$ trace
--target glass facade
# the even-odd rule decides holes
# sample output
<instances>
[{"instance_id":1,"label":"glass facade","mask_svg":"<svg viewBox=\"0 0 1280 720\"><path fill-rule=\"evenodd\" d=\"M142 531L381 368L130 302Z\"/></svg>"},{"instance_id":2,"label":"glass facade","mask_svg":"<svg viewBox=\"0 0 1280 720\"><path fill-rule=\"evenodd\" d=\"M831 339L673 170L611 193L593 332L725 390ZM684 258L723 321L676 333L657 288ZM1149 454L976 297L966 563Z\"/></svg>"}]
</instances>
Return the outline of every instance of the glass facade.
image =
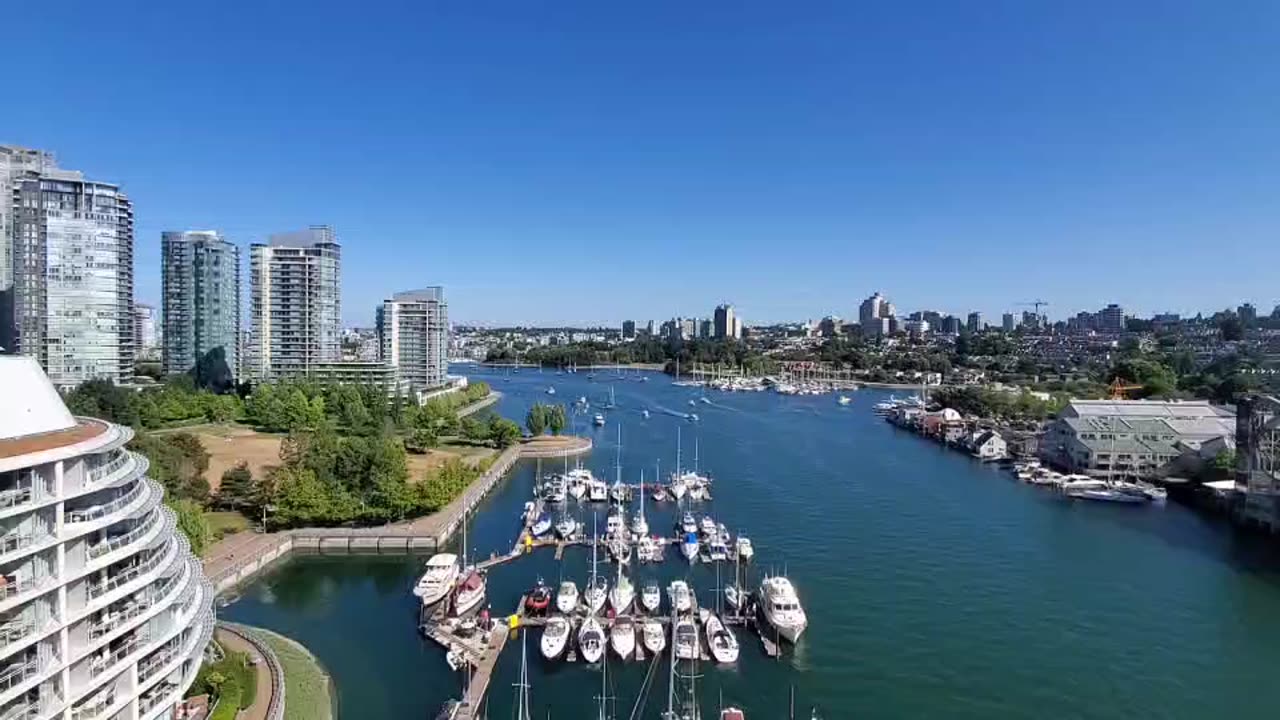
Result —
<instances>
[{"instance_id":1,"label":"glass facade","mask_svg":"<svg viewBox=\"0 0 1280 720\"><path fill-rule=\"evenodd\" d=\"M221 352L232 378L240 376L240 356L238 336L240 324L240 252L236 245L214 231L162 232L162 292L163 306L164 370L166 374L188 372L202 358Z\"/></svg>"},{"instance_id":2,"label":"glass facade","mask_svg":"<svg viewBox=\"0 0 1280 720\"><path fill-rule=\"evenodd\" d=\"M383 361L396 368L397 381L407 383L411 389L419 391L437 387L445 383L447 368L447 352L449 340L448 307L441 287L431 287L420 290L398 293L384 302L377 312L377 324Z\"/></svg>"},{"instance_id":3,"label":"glass facade","mask_svg":"<svg viewBox=\"0 0 1280 720\"><path fill-rule=\"evenodd\" d=\"M314 364L341 360L340 291L340 247L331 228L316 226L302 231L272 235L267 244L253 244L250 249L250 300L251 328L246 360L246 375L258 381L306 376Z\"/></svg>"}]
</instances>

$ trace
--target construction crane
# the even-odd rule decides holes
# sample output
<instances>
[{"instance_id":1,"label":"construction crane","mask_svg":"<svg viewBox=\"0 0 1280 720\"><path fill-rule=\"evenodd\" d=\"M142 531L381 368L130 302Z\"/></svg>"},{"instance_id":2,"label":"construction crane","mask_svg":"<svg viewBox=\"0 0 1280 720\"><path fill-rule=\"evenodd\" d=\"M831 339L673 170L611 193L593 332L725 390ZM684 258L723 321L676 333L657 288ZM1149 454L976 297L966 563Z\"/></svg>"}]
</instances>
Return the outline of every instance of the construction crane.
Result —
<instances>
[{"instance_id":1,"label":"construction crane","mask_svg":"<svg viewBox=\"0 0 1280 720\"><path fill-rule=\"evenodd\" d=\"M1127 399L1127 393L1141 389L1145 386L1137 384L1127 384L1118 376L1113 379L1109 387L1109 399L1114 400L1123 400Z\"/></svg>"},{"instance_id":2,"label":"construction crane","mask_svg":"<svg viewBox=\"0 0 1280 720\"><path fill-rule=\"evenodd\" d=\"M1033 306L1035 309L1035 314L1040 317L1041 314L1041 306L1047 306L1051 303L1038 299L1033 301L1016 303L1020 306Z\"/></svg>"}]
</instances>

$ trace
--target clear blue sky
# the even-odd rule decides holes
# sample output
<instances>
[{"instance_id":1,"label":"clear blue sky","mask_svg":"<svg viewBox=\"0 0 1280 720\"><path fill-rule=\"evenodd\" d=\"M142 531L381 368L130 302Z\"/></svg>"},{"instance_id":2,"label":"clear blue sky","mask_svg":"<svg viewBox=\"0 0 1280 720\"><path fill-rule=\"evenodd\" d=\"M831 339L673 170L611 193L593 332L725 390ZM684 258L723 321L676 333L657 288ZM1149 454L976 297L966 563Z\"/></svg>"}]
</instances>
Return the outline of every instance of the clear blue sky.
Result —
<instances>
[{"instance_id":1,"label":"clear blue sky","mask_svg":"<svg viewBox=\"0 0 1280 720\"><path fill-rule=\"evenodd\" d=\"M249 3L9 3L3 12L5 76L0 140L55 150L63 165L123 184L136 203L139 301L158 301L158 239L163 229L218 228L245 245L271 232L327 222L344 245L344 320L371 325L373 306L390 291L443 283L456 321L554 323L705 315L720 300L734 301L748 322L855 314L859 300L880 289L902 309L1000 312L1041 296L1055 317L1115 300L1139 312L1210 310L1249 299L1268 312L1280 295L1280 3L1270 2L766 2L564 2Z\"/></svg>"}]
</instances>

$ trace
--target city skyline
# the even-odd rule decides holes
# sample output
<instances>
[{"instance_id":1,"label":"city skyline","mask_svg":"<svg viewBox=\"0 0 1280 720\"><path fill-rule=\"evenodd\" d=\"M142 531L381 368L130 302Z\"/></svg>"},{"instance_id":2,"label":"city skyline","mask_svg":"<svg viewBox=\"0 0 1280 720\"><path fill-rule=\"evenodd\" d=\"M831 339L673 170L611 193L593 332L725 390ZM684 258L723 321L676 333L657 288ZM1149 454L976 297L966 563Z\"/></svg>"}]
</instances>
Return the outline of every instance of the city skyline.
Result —
<instances>
[{"instance_id":1,"label":"city skyline","mask_svg":"<svg viewBox=\"0 0 1280 720\"><path fill-rule=\"evenodd\" d=\"M880 288L904 306L997 318L1041 297L1057 318L1117 301L1137 314L1210 311L1246 300L1268 309L1278 300L1268 272L1280 257L1270 199L1280 168L1263 149L1278 147L1272 94L1253 92L1280 67L1267 28L1276 8L1162 9L1158 28L1140 4L1065 10L1012 7L980 24L945 6L922 18L907 9L795 11L782 20L759 8L733 13L655 5L643 13L612 8L505 9L499 19L478 8L409 10L396 28L320 6L303 16L283 8L259 9L249 25L233 7L182 9L163 17L127 10L93 20L59 8L15 7L11 50L55 57L14 79L14 94L30 99L8 114L1 141L54 151L64 165L119 183L137 205L137 300L160 304L160 232L174 228L217 229L243 249L280 229L323 222L346 239L343 324L368 326L387 290L430 282L447 286L458 322L614 325L629 317L664 317L730 297L753 323L854 315L865 289ZM215 66L181 53L154 64L145 45L116 40L193 25L256 53L231 53ZM58 49L93 53L123 84L63 93ZM191 102L208 109L177 126L154 108ZM291 61L318 40L330 49L304 66ZM1251 258L1226 272L1203 272L1240 255ZM468 251L484 247L485 273L478 273ZM107 109L105 125L82 121L94 109ZM331 82L375 75L377 82Z\"/></svg>"}]
</instances>

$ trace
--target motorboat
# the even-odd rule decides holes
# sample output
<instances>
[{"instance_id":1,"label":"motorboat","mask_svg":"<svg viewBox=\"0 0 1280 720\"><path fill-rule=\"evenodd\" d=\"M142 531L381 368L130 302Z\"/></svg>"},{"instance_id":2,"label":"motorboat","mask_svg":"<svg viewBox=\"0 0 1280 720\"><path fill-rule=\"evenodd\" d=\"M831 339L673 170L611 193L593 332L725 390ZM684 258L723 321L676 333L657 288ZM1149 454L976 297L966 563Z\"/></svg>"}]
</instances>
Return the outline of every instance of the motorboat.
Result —
<instances>
[{"instance_id":1,"label":"motorboat","mask_svg":"<svg viewBox=\"0 0 1280 720\"><path fill-rule=\"evenodd\" d=\"M536 537L540 537L547 534L552 528L553 522L550 514L543 512L534 523L531 528L531 533Z\"/></svg>"},{"instance_id":2,"label":"motorboat","mask_svg":"<svg viewBox=\"0 0 1280 720\"><path fill-rule=\"evenodd\" d=\"M573 612L578 607L579 599L579 592L575 583L571 581L563 581L560 585L556 597L556 607L562 613L568 614Z\"/></svg>"},{"instance_id":3,"label":"motorboat","mask_svg":"<svg viewBox=\"0 0 1280 720\"><path fill-rule=\"evenodd\" d=\"M697 533L699 528L697 523L692 513L687 512L683 514L680 526L681 531L687 534L692 533Z\"/></svg>"},{"instance_id":4,"label":"motorboat","mask_svg":"<svg viewBox=\"0 0 1280 720\"><path fill-rule=\"evenodd\" d=\"M613 587L609 592L608 599L616 614L623 614L629 611L635 596L635 590L633 584L619 566L618 576Z\"/></svg>"},{"instance_id":5,"label":"motorboat","mask_svg":"<svg viewBox=\"0 0 1280 720\"><path fill-rule=\"evenodd\" d=\"M593 421L595 426L600 427L605 426L605 418L603 414L597 413L594 417Z\"/></svg>"},{"instance_id":6,"label":"motorboat","mask_svg":"<svg viewBox=\"0 0 1280 720\"><path fill-rule=\"evenodd\" d=\"M608 486L603 480L592 480L587 489L588 499L593 502L602 502L608 500Z\"/></svg>"},{"instance_id":7,"label":"motorboat","mask_svg":"<svg viewBox=\"0 0 1280 720\"><path fill-rule=\"evenodd\" d=\"M589 471L584 471L574 470L569 473L567 477L567 489L568 495L579 501L585 496L590 475ZM581 472L585 472L588 477L583 477Z\"/></svg>"},{"instance_id":8,"label":"motorboat","mask_svg":"<svg viewBox=\"0 0 1280 720\"><path fill-rule=\"evenodd\" d=\"M710 538L715 536L717 531L717 525L713 518L709 516L704 516L699 527L700 530L703 536Z\"/></svg>"},{"instance_id":9,"label":"motorboat","mask_svg":"<svg viewBox=\"0 0 1280 720\"><path fill-rule=\"evenodd\" d=\"M446 663L452 671L457 672L468 665L464 648L458 644L450 643L446 655Z\"/></svg>"},{"instance_id":10,"label":"motorboat","mask_svg":"<svg viewBox=\"0 0 1280 720\"><path fill-rule=\"evenodd\" d=\"M1141 487L1129 483L1109 482L1102 487L1090 488L1079 488L1066 491L1069 497L1088 500L1129 504L1143 504L1151 501L1150 497L1145 493Z\"/></svg>"},{"instance_id":11,"label":"motorboat","mask_svg":"<svg viewBox=\"0 0 1280 720\"><path fill-rule=\"evenodd\" d=\"M531 614L544 614L550 606L552 597L552 591L540 577L536 584L527 597L525 602L526 608Z\"/></svg>"},{"instance_id":12,"label":"motorboat","mask_svg":"<svg viewBox=\"0 0 1280 720\"><path fill-rule=\"evenodd\" d=\"M719 720L746 720L745 712L739 708L735 707L729 707L721 710Z\"/></svg>"},{"instance_id":13,"label":"motorboat","mask_svg":"<svg viewBox=\"0 0 1280 720\"><path fill-rule=\"evenodd\" d=\"M659 585L651 582L645 584L640 593L640 606L646 611L652 613L657 612L661 606L661 591Z\"/></svg>"},{"instance_id":14,"label":"motorboat","mask_svg":"<svg viewBox=\"0 0 1280 720\"><path fill-rule=\"evenodd\" d=\"M657 555L657 545L652 538L646 535L642 535L638 540L636 546L636 552L637 558L641 563L654 562Z\"/></svg>"},{"instance_id":15,"label":"motorboat","mask_svg":"<svg viewBox=\"0 0 1280 720\"><path fill-rule=\"evenodd\" d=\"M846 406L850 404L852 399L847 396L841 394L838 399L838 403L842 406Z\"/></svg>"},{"instance_id":16,"label":"motorboat","mask_svg":"<svg viewBox=\"0 0 1280 720\"><path fill-rule=\"evenodd\" d=\"M647 419L650 418L650 411L646 409L644 409L641 413L643 418Z\"/></svg>"},{"instance_id":17,"label":"motorboat","mask_svg":"<svg viewBox=\"0 0 1280 720\"><path fill-rule=\"evenodd\" d=\"M607 517L606 524L606 535L612 537L620 537L625 533L626 529L625 519L621 507L615 506L610 511Z\"/></svg>"},{"instance_id":18,"label":"motorboat","mask_svg":"<svg viewBox=\"0 0 1280 720\"><path fill-rule=\"evenodd\" d=\"M699 645L697 627L693 620L687 617L681 617L676 620L672 628L672 644L674 656L679 660L694 660L698 658L699 652Z\"/></svg>"},{"instance_id":19,"label":"motorboat","mask_svg":"<svg viewBox=\"0 0 1280 720\"><path fill-rule=\"evenodd\" d=\"M793 586L787 578L780 576L766 576L761 585L759 599L765 618L776 630L780 636L793 643L797 641L807 626L807 617Z\"/></svg>"},{"instance_id":20,"label":"motorboat","mask_svg":"<svg viewBox=\"0 0 1280 720\"><path fill-rule=\"evenodd\" d=\"M724 588L725 601L730 607L736 611L742 610L746 599L745 594L742 589L735 585L731 585Z\"/></svg>"},{"instance_id":21,"label":"motorboat","mask_svg":"<svg viewBox=\"0 0 1280 720\"><path fill-rule=\"evenodd\" d=\"M696 406L696 401L692 399L690 399L689 401L688 399L688 404L691 406Z\"/></svg>"},{"instance_id":22,"label":"motorboat","mask_svg":"<svg viewBox=\"0 0 1280 720\"><path fill-rule=\"evenodd\" d=\"M655 619L650 619L643 622L641 626L641 637L644 648L651 654L656 656L664 650L666 645L666 630L662 623Z\"/></svg>"},{"instance_id":23,"label":"motorboat","mask_svg":"<svg viewBox=\"0 0 1280 720\"><path fill-rule=\"evenodd\" d=\"M737 661L739 656L739 644L735 636L714 612L704 610L699 614L710 651L715 660L720 663L733 663Z\"/></svg>"},{"instance_id":24,"label":"motorboat","mask_svg":"<svg viewBox=\"0 0 1280 720\"><path fill-rule=\"evenodd\" d=\"M553 387L548 387L546 390L546 394L551 395L555 395L556 393L556 389L552 386Z\"/></svg>"},{"instance_id":25,"label":"motorboat","mask_svg":"<svg viewBox=\"0 0 1280 720\"><path fill-rule=\"evenodd\" d=\"M610 488L610 498L614 501L620 503L626 502L627 498L627 487L619 481L616 481Z\"/></svg>"},{"instance_id":26,"label":"motorboat","mask_svg":"<svg viewBox=\"0 0 1280 720\"><path fill-rule=\"evenodd\" d=\"M703 396L699 398L699 401L704 404L711 404L711 400L707 397Z\"/></svg>"},{"instance_id":27,"label":"motorboat","mask_svg":"<svg viewBox=\"0 0 1280 720\"><path fill-rule=\"evenodd\" d=\"M728 558L728 546L720 536L715 536L708 542L707 549L709 559L714 562L726 561Z\"/></svg>"},{"instance_id":28,"label":"motorboat","mask_svg":"<svg viewBox=\"0 0 1280 720\"><path fill-rule=\"evenodd\" d=\"M557 535L566 540L570 539L577 530L578 524L575 519L565 514L556 523L555 528Z\"/></svg>"},{"instance_id":29,"label":"motorboat","mask_svg":"<svg viewBox=\"0 0 1280 720\"><path fill-rule=\"evenodd\" d=\"M687 419L691 421L697 421L699 420L699 416L695 413L692 413L688 414Z\"/></svg>"},{"instance_id":30,"label":"motorboat","mask_svg":"<svg viewBox=\"0 0 1280 720\"><path fill-rule=\"evenodd\" d=\"M561 476L554 476L543 486L543 495L546 500L553 503L560 503L564 502L567 496L565 479Z\"/></svg>"},{"instance_id":31,"label":"motorboat","mask_svg":"<svg viewBox=\"0 0 1280 720\"><path fill-rule=\"evenodd\" d=\"M457 584L453 594L453 614L458 617L475 609L485 600L486 580L483 572L472 570Z\"/></svg>"},{"instance_id":32,"label":"motorboat","mask_svg":"<svg viewBox=\"0 0 1280 720\"><path fill-rule=\"evenodd\" d=\"M682 553L690 563L696 562L700 547L698 538L695 533L687 533L682 543L681 548Z\"/></svg>"},{"instance_id":33,"label":"motorboat","mask_svg":"<svg viewBox=\"0 0 1280 720\"><path fill-rule=\"evenodd\" d=\"M680 613L687 613L691 611L693 607L693 595L691 590L686 582L682 580L675 580L668 587L668 595L673 608Z\"/></svg>"},{"instance_id":34,"label":"motorboat","mask_svg":"<svg viewBox=\"0 0 1280 720\"><path fill-rule=\"evenodd\" d=\"M615 619L610 629L610 642L615 653L622 659L629 659L634 656L636 640L635 624L630 617L623 616Z\"/></svg>"},{"instance_id":35,"label":"motorboat","mask_svg":"<svg viewBox=\"0 0 1280 720\"><path fill-rule=\"evenodd\" d=\"M578 632L578 645L584 661L588 663L594 663L599 662L603 655L605 647L605 637L604 628L596 617L588 615L583 621Z\"/></svg>"},{"instance_id":36,"label":"motorboat","mask_svg":"<svg viewBox=\"0 0 1280 720\"><path fill-rule=\"evenodd\" d=\"M571 630L571 622L563 616L554 616L548 619L543 632L540 643L542 655L548 660L556 660L563 655L568 644L568 640Z\"/></svg>"},{"instance_id":37,"label":"motorboat","mask_svg":"<svg viewBox=\"0 0 1280 720\"><path fill-rule=\"evenodd\" d=\"M442 553L432 556L425 565L425 572L416 583L412 591L414 595L420 598L423 606L433 605L446 597L454 587L459 574L458 557L453 554Z\"/></svg>"}]
</instances>

